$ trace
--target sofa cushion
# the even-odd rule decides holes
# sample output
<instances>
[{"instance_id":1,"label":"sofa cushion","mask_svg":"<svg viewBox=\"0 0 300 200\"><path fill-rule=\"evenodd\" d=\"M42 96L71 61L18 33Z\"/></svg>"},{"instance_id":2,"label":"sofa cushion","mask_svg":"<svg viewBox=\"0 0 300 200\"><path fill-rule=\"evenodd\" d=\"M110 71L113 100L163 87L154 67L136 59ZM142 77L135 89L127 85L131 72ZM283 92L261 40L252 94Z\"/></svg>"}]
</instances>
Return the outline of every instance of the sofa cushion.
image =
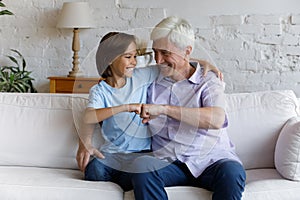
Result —
<instances>
[{"instance_id":1,"label":"sofa cushion","mask_svg":"<svg viewBox=\"0 0 300 200\"><path fill-rule=\"evenodd\" d=\"M297 111L296 113L298 103L294 92L290 90L282 90L280 91L267 91L247 93L229 94L226 95L227 104L226 109L228 115L229 123L228 131L229 135L236 147L236 150L246 169L262 168L269 167L274 168L274 154L276 142L280 131L288 119L297 115Z\"/></svg>"},{"instance_id":2,"label":"sofa cushion","mask_svg":"<svg viewBox=\"0 0 300 200\"><path fill-rule=\"evenodd\" d=\"M205 189L201 188L186 186L175 186L171 187L165 187L168 197L169 200L181 200L185 199L192 200L211 200L212 198L212 192L209 191ZM134 200L134 194L132 190L130 191L125 192L124 196L124 200Z\"/></svg>"},{"instance_id":3,"label":"sofa cushion","mask_svg":"<svg viewBox=\"0 0 300 200\"><path fill-rule=\"evenodd\" d=\"M243 200L299 200L300 186L300 182L296 182L285 179L282 178L276 169L255 169L251 170L246 170L246 175L247 177L245 190L243 194Z\"/></svg>"},{"instance_id":4,"label":"sofa cushion","mask_svg":"<svg viewBox=\"0 0 300 200\"><path fill-rule=\"evenodd\" d=\"M279 174L276 169L270 169L258 169L246 170L246 175L247 177L245 190L243 194L243 200L299 200L300 186L300 182L295 182L284 179ZM184 199L193 200L210 200L212 199L211 195L213 194L209 191L201 188L182 186L176 187L167 187L165 188L170 200L180 200ZM128 191L130 192L125 192L124 200L134 200L134 196L133 191Z\"/></svg>"},{"instance_id":5,"label":"sofa cushion","mask_svg":"<svg viewBox=\"0 0 300 200\"><path fill-rule=\"evenodd\" d=\"M1 199L10 200L16 199L21 200L40 200L44 199L53 200L97 200L101 199L118 200L123 200L123 190L118 185L111 182L95 182L82 180L82 173L78 170L41 168L33 167L24 167L0 166L0 193Z\"/></svg>"},{"instance_id":6,"label":"sofa cushion","mask_svg":"<svg viewBox=\"0 0 300 200\"><path fill-rule=\"evenodd\" d=\"M275 164L276 168L281 175L287 179L300 181L300 117L293 117L287 122L281 131L276 145L275 154Z\"/></svg>"}]
</instances>

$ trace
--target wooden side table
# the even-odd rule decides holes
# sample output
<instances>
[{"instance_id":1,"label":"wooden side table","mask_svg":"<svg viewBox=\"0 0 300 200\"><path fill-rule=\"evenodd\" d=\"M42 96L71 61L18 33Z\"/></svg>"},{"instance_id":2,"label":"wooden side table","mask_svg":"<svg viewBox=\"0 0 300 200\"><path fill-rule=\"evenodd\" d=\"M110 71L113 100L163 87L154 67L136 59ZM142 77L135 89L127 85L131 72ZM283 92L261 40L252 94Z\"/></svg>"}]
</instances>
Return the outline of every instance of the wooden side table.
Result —
<instances>
[{"instance_id":1,"label":"wooden side table","mask_svg":"<svg viewBox=\"0 0 300 200\"><path fill-rule=\"evenodd\" d=\"M48 77L48 78L50 81L50 93L89 93L89 90L91 87L99 82L100 78L86 77Z\"/></svg>"}]
</instances>

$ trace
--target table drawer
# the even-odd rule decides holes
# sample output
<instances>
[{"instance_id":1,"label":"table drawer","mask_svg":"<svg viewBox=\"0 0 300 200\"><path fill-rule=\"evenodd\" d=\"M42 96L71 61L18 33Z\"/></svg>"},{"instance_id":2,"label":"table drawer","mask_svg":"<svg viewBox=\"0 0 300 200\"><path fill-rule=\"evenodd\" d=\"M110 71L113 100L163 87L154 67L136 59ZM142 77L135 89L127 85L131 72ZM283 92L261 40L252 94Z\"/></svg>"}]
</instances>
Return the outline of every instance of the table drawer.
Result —
<instances>
[{"instance_id":1,"label":"table drawer","mask_svg":"<svg viewBox=\"0 0 300 200\"><path fill-rule=\"evenodd\" d=\"M90 88L94 85L98 83L98 79L96 78L56 78L50 77L50 92L55 93L89 93Z\"/></svg>"}]
</instances>

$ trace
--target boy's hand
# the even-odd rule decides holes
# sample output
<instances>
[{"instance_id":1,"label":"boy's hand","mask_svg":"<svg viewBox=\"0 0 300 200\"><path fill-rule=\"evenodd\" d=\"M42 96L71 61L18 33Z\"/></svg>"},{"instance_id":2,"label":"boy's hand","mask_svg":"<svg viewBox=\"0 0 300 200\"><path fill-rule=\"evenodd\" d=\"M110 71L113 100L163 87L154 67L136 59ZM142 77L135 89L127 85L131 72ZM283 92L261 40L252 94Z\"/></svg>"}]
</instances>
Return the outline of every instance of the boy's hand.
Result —
<instances>
[{"instance_id":1,"label":"boy's hand","mask_svg":"<svg viewBox=\"0 0 300 200\"><path fill-rule=\"evenodd\" d=\"M208 62L204 60L194 59L196 58L192 58L189 60L194 61L195 61L199 63L203 68L203 76L206 76L207 72L210 71L214 72L221 81L223 81L224 77L222 72L216 67Z\"/></svg>"},{"instance_id":2,"label":"boy's hand","mask_svg":"<svg viewBox=\"0 0 300 200\"><path fill-rule=\"evenodd\" d=\"M141 114L141 108L142 104L135 103L137 104L128 104L128 112L135 112L137 114Z\"/></svg>"},{"instance_id":3,"label":"boy's hand","mask_svg":"<svg viewBox=\"0 0 300 200\"><path fill-rule=\"evenodd\" d=\"M76 160L79 168L83 173L85 170L85 169L89 162L91 156L93 156L97 157L101 159L103 159L105 158L103 154L97 149L91 146L87 147L81 142L80 141L79 146L77 151Z\"/></svg>"}]
</instances>

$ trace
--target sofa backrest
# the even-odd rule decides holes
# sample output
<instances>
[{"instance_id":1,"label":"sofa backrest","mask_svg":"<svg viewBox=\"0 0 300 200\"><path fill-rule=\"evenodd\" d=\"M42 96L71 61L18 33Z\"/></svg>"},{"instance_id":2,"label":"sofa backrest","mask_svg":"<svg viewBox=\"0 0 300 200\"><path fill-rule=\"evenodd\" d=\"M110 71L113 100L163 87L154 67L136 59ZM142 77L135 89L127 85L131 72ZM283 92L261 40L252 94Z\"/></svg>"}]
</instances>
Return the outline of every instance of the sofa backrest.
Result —
<instances>
[{"instance_id":1,"label":"sofa backrest","mask_svg":"<svg viewBox=\"0 0 300 200\"><path fill-rule=\"evenodd\" d=\"M251 93L229 94L226 95L227 105L226 109L229 120L229 125L228 132L231 139L236 146L236 150L246 169L259 168L274 167L274 154L276 142L281 129L288 119L294 116L297 116L298 108L299 108L298 101L293 91L283 91L277 91L255 92Z\"/></svg>"},{"instance_id":2,"label":"sofa backrest","mask_svg":"<svg viewBox=\"0 0 300 200\"><path fill-rule=\"evenodd\" d=\"M63 94L52 94L40 93L36 94L4 93L0 93L0 165L36 166L43 167L65 168L78 169L75 158L77 149L78 130L82 115L87 103L87 95ZM290 118L297 115L296 111L298 104L295 94L291 91L269 91L267 92L241 93L239 94L226 94L227 103L226 108L229 120L229 126L228 131L231 138L236 147L237 153L243 162L246 169L257 168L274 167L274 151L278 135L285 122ZM95 140L99 141L99 137Z\"/></svg>"},{"instance_id":3,"label":"sofa backrest","mask_svg":"<svg viewBox=\"0 0 300 200\"><path fill-rule=\"evenodd\" d=\"M87 102L87 98L81 95L53 94L40 93L36 94L4 93L0 93L0 156L0 165L35 166L43 167L66 168L77 168L75 157L77 148L77 131L81 113L84 109Z\"/></svg>"}]
</instances>

